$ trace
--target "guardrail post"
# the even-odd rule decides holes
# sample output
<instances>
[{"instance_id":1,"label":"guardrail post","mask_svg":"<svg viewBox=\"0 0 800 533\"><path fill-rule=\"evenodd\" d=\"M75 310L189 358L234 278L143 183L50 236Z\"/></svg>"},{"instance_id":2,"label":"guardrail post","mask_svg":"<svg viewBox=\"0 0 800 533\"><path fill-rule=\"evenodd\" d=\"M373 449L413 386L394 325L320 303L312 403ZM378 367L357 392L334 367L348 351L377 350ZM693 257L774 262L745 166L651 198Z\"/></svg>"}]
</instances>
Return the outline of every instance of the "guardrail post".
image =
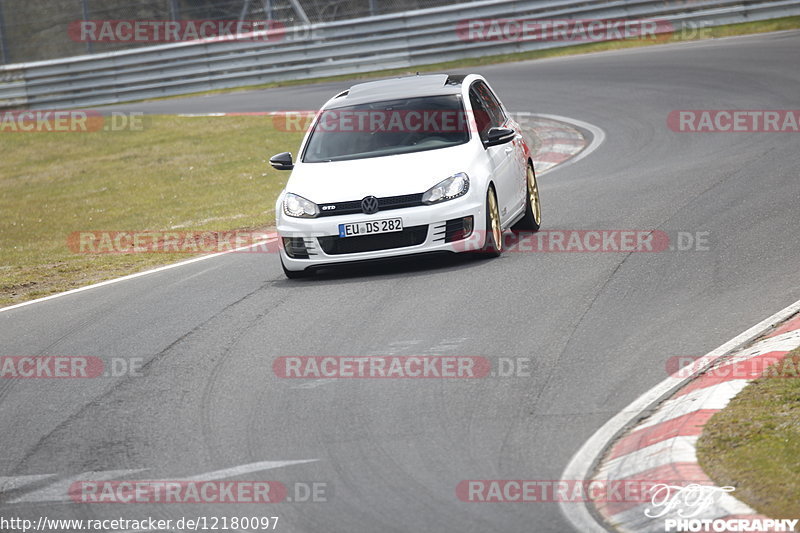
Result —
<instances>
[{"instance_id":1,"label":"guardrail post","mask_svg":"<svg viewBox=\"0 0 800 533\"><path fill-rule=\"evenodd\" d=\"M240 23L244 21L248 13L250 5L250 0L244 0L242 9L240 14L239 21Z\"/></svg>"},{"instance_id":2,"label":"guardrail post","mask_svg":"<svg viewBox=\"0 0 800 533\"><path fill-rule=\"evenodd\" d=\"M84 21L89 21L89 15L88 0L81 0L82 13L82 17ZM91 39L87 39L87 52L91 55L93 52L93 43Z\"/></svg>"},{"instance_id":3,"label":"guardrail post","mask_svg":"<svg viewBox=\"0 0 800 533\"><path fill-rule=\"evenodd\" d=\"M5 35L5 23L3 15L3 0L0 0L0 63L5 64L9 62L9 55L7 47L7 43Z\"/></svg>"},{"instance_id":4,"label":"guardrail post","mask_svg":"<svg viewBox=\"0 0 800 533\"><path fill-rule=\"evenodd\" d=\"M170 18L175 21L180 20L181 16L180 8L178 0L169 0L169 6Z\"/></svg>"},{"instance_id":5,"label":"guardrail post","mask_svg":"<svg viewBox=\"0 0 800 533\"><path fill-rule=\"evenodd\" d=\"M310 21L302 6L298 0L289 0L295 12L302 21L304 25L310 25Z\"/></svg>"}]
</instances>

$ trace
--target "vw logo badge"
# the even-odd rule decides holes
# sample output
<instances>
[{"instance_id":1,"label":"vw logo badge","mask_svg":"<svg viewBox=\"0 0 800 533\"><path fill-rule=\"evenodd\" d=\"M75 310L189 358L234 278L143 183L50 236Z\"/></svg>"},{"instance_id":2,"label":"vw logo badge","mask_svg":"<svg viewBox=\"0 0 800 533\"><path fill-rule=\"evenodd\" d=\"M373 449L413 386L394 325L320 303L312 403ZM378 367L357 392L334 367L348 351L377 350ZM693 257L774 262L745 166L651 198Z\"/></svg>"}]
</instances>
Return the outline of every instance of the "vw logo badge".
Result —
<instances>
[{"instance_id":1,"label":"vw logo badge","mask_svg":"<svg viewBox=\"0 0 800 533\"><path fill-rule=\"evenodd\" d=\"M373 214L379 211L379 205L378 200L375 196L369 196L362 199L361 206L363 213L368 214Z\"/></svg>"}]
</instances>

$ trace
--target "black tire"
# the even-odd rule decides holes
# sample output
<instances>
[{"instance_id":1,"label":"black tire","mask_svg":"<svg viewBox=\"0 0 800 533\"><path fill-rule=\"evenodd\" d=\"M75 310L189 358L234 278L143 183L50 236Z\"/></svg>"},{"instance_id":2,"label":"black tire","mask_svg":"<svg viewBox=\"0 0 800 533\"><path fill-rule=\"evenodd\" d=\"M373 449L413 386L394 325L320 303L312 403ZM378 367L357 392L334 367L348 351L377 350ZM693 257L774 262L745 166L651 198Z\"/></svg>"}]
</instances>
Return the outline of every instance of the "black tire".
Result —
<instances>
[{"instance_id":1,"label":"black tire","mask_svg":"<svg viewBox=\"0 0 800 533\"><path fill-rule=\"evenodd\" d=\"M513 227L514 230L535 232L539 230L541 225L541 204L538 189L538 184L534 169L532 165L528 163L527 167L526 188L527 189L525 215Z\"/></svg>"},{"instance_id":2,"label":"black tire","mask_svg":"<svg viewBox=\"0 0 800 533\"><path fill-rule=\"evenodd\" d=\"M312 273L310 270L296 271L288 270L285 265L281 256L281 264L283 271L285 275L288 279L299 279L306 278L312 275Z\"/></svg>"},{"instance_id":3,"label":"black tire","mask_svg":"<svg viewBox=\"0 0 800 533\"><path fill-rule=\"evenodd\" d=\"M486 215L485 238L484 245L482 249L483 256L489 258L499 257L502 253L502 229L500 225L500 221L499 208L495 191L491 186L487 192L486 205Z\"/></svg>"}]
</instances>

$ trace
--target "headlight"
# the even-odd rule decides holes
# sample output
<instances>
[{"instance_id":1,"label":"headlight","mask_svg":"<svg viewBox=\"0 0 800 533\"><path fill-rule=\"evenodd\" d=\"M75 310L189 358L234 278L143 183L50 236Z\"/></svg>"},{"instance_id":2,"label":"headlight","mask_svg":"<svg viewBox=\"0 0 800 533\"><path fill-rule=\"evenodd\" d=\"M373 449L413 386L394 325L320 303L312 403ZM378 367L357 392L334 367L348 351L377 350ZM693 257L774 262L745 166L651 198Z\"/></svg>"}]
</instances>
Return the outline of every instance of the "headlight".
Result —
<instances>
[{"instance_id":1,"label":"headlight","mask_svg":"<svg viewBox=\"0 0 800 533\"><path fill-rule=\"evenodd\" d=\"M318 206L314 203L300 196L290 193L286 193L283 202L283 210L286 215L291 217L312 218L316 217L319 212Z\"/></svg>"},{"instance_id":2,"label":"headlight","mask_svg":"<svg viewBox=\"0 0 800 533\"><path fill-rule=\"evenodd\" d=\"M466 194L469 189L469 179L466 173L460 172L444 180L433 187L423 194L422 202L426 204L432 204L457 198Z\"/></svg>"}]
</instances>

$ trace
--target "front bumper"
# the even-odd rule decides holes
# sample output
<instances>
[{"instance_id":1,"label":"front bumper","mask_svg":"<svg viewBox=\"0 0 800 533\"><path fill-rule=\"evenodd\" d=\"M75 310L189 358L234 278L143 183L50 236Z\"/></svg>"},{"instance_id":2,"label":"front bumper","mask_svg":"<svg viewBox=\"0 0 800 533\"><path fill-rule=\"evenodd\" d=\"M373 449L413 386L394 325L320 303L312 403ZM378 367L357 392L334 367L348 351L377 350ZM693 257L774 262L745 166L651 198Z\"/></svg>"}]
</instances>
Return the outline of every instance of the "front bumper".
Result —
<instances>
[{"instance_id":1,"label":"front bumper","mask_svg":"<svg viewBox=\"0 0 800 533\"><path fill-rule=\"evenodd\" d=\"M485 209L482 202L470 195L437 205L418 206L379 212L373 215L357 214L306 219L289 217L279 212L277 230L280 238L293 238L293 250L305 249L306 253L291 257L281 245L280 255L287 270L297 271L324 266L434 252L459 252L469 250L479 250L483 244L483 236L485 232ZM360 242L368 248L380 247L383 243L394 247L351 252L361 246L353 246L353 239L367 239L363 237L339 238L339 225L402 217L405 235L385 233L386 238ZM447 222L472 216L473 230L470 236L446 243Z\"/></svg>"}]
</instances>

